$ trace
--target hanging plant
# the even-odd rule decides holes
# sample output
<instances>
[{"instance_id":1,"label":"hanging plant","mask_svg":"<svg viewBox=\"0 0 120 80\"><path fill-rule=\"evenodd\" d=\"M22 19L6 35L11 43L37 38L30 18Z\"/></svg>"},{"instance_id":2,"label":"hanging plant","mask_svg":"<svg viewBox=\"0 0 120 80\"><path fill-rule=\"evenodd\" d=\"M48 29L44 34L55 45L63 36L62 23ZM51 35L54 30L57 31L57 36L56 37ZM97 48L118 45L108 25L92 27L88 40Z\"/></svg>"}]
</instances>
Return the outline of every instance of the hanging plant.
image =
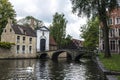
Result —
<instances>
[{"instance_id":1,"label":"hanging plant","mask_svg":"<svg viewBox=\"0 0 120 80\"><path fill-rule=\"evenodd\" d=\"M0 42L0 48L10 49L12 46L12 45L16 45L14 43L4 42Z\"/></svg>"}]
</instances>

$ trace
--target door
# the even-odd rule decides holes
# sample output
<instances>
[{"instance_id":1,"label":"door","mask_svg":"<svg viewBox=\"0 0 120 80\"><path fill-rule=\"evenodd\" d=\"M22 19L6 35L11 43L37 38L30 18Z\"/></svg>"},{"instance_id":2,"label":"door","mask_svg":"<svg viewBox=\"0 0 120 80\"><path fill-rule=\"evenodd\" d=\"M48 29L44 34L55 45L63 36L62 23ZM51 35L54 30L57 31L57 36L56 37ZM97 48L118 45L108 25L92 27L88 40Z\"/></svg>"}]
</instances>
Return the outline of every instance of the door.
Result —
<instances>
[{"instance_id":1,"label":"door","mask_svg":"<svg viewBox=\"0 0 120 80\"><path fill-rule=\"evenodd\" d=\"M45 51L46 44L46 40L45 39L41 39L40 42L40 51Z\"/></svg>"}]
</instances>

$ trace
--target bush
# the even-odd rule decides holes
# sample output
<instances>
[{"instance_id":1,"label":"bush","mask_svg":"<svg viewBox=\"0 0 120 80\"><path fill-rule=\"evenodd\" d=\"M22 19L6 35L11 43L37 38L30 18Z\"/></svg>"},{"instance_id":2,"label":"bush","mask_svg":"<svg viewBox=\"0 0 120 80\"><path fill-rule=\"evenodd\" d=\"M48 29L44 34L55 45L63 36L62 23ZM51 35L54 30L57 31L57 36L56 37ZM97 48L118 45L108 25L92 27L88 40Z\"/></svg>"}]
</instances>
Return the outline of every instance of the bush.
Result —
<instances>
[{"instance_id":1,"label":"bush","mask_svg":"<svg viewBox=\"0 0 120 80\"><path fill-rule=\"evenodd\" d=\"M0 42L0 48L10 49L12 46L13 44L14 46L14 43L4 42Z\"/></svg>"}]
</instances>

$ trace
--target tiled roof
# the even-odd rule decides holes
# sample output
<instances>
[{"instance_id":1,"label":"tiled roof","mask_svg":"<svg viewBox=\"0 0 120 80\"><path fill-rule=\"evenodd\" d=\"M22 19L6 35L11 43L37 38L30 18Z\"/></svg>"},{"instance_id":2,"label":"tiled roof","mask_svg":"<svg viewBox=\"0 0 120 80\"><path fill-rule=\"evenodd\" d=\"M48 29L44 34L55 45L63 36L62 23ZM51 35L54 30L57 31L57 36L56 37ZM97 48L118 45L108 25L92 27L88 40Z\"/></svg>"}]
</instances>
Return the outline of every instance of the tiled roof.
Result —
<instances>
[{"instance_id":1,"label":"tiled roof","mask_svg":"<svg viewBox=\"0 0 120 80\"><path fill-rule=\"evenodd\" d=\"M28 26L16 25L12 25L12 27L16 35L17 34L29 36L36 37L36 33L32 28Z\"/></svg>"},{"instance_id":2,"label":"tiled roof","mask_svg":"<svg viewBox=\"0 0 120 80\"><path fill-rule=\"evenodd\" d=\"M50 45L57 45L57 44L52 36L50 36Z\"/></svg>"}]
</instances>

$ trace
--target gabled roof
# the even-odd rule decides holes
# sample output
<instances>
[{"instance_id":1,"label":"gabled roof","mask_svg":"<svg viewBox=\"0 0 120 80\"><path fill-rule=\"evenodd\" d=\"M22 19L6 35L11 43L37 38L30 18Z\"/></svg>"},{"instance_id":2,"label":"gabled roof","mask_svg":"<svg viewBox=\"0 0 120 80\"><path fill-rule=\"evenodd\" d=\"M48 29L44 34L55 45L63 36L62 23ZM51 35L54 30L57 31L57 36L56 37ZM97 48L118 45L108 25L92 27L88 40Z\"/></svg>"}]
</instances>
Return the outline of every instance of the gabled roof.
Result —
<instances>
[{"instance_id":1,"label":"gabled roof","mask_svg":"<svg viewBox=\"0 0 120 80\"><path fill-rule=\"evenodd\" d=\"M37 30L45 31L49 31L49 29L45 26L41 26L43 27L39 27Z\"/></svg>"},{"instance_id":2,"label":"gabled roof","mask_svg":"<svg viewBox=\"0 0 120 80\"><path fill-rule=\"evenodd\" d=\"M28 26L16 25L11 25L11 26L13 29L15 33L16 34L29 36L34 37L36 37L36 33L35 32L32 28Z\"/></svg>"},{"instance_id":3,"label":"gabled roof","mask_svg":"<svg viewBox=\"0 0 120 80\"><path fill-rule=\"evenodd\" d=\"M50 43L48 44L52 45L57 46L57 44L52 36L50 36L50 40L49 41Z\"/></svg>"}]
</instances>

